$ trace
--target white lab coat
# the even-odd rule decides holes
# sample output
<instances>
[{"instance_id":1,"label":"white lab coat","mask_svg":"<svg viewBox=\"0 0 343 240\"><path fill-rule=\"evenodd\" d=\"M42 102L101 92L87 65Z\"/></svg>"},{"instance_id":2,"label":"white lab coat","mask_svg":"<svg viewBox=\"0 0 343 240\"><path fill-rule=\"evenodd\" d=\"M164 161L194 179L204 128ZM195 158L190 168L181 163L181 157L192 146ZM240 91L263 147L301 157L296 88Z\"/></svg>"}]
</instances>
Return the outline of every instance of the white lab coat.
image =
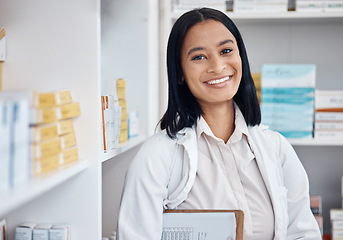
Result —
<instances>
[{"instance_id":1,"label":"white lab coat","mask_svg":"<svg viewBox=\"0 0 343 240\"><path fill-rule=\"evenodd\" d=\"M185 200L193 185L197 169L198 155L196 134L194 128L186 128L178 133L177 139L171 140L164 130L151 137L145 142L132 162L127 173L118 219L117 237L121 240L160 240L162 232L162 214L164 209L174 209ZM308 239L321 240L319 228L310 209L309 202L309 185L307 175L294 150L284 137L262 125L249 127L248 142L254 154L271 199L275 218L275 239L281 240L288 239Z\"/></svg>"}]
</instances>

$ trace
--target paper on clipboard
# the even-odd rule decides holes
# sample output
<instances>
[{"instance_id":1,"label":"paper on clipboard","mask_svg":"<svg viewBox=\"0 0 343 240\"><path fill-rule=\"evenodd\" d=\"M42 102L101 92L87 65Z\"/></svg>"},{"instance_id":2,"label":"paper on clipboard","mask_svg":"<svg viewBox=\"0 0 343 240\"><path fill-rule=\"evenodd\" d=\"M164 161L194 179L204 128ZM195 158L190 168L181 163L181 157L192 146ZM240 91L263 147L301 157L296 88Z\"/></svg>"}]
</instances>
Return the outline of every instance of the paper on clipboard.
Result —
<instances>
[{"instance_id":1,"label":"paper on clipboard","mask_svg":"<svg viewBox=\"0 0 343 240\"><path fill-rule=\"evenodd\" d=\"M238 229L237 226L242 227L241 221L243 221L243 217L242 212L233 211L189 210L168 210L163 215L163 231L161 240L180 240L178 239L187 240L225 240L232 239L230 240L241 239L235 235L241 235L242 229ZM236 214L240 218L236 220Z\"/></svg>"}]
</instances>

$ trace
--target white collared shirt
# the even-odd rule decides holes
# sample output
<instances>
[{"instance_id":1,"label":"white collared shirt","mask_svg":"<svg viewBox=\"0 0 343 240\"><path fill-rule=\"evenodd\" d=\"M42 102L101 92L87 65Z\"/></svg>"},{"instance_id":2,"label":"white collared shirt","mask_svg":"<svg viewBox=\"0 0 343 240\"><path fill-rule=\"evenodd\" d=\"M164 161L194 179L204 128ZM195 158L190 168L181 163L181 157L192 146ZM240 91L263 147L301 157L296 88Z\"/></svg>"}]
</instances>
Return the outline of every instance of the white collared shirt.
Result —
<instances>
[{"instance_id":1,"label":"white collared shirt","mask_svg":"<svg viewBox=\"0 0 343 240\"><path fill-rule=\"evenodd\" d=\"M271 201L254 155L250 148L247 139L248 130L243 115L235 104L235 129L227 143L215 136L212 132L205 120L201 117L196 128L197 140L199 157L196 178L193 186L186 200L177 207L180 209L241 209L244 213L244 239L262 239L264 240L273 239L274 235L274 215Z\"/></svg>"}]
</instances>

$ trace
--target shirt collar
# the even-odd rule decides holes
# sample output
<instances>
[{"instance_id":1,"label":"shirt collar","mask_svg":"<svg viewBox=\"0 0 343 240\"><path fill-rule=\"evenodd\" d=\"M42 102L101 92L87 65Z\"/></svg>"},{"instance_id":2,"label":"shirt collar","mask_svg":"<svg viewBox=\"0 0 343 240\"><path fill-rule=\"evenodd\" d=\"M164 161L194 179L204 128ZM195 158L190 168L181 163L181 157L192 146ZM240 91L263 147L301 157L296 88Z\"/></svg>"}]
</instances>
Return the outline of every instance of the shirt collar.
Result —
<instances>
[{"instance_id":1,"label":"shirt collar","mask_svg":"<svg viewBox=\"0 0 343 240\"><path fill-rule=\"evenodd\" d=\"M248 130L244 117L236 103L234 103L235 117L235 129L228 142L229 143L233 143L238 141L242 139L243 135L248 136ZM205 120L201 115L198 121L197 125L195 130L196 132L197 139L199 139L202 133L203 133L218 140L219 139L215 136Z\"/></svg>"}]
</instances>

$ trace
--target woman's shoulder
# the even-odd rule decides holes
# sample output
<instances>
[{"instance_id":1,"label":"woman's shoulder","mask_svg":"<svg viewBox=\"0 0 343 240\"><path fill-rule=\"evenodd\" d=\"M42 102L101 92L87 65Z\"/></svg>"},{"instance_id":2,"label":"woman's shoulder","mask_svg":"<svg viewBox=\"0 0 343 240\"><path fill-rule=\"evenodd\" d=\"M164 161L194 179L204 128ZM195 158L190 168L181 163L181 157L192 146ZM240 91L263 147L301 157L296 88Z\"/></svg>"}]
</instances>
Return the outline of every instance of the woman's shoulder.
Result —
<instances>
[{"instance_id":1,"label":"woman's shoulder","mask_svg":"<svg viewBox=\"0 0 343 240\"><path fill-rule=\"evenodd\" d=\"M174 139L170 138L166 132L167 131L161 131L157 133L156 133L145 140L142 145L139 152L143 153L148 152L149 156L151 154L156 154L161 153L161 154L170 152L171 151L176 147L176 139Z\"/></svg>"},{"instance_id":2,"label":"woman's shoulder","mask_svg":"<svg viewBox=\"0 0 343 240\"><path fill-rule=\"evenodd\" d=\"M156 133L149 137L145 140L143 145L149 146L151 145L158 146L175 145L176 143L176 139L173 139L169 137L165 130L163 130L161 131Z\"/></svg>"},{"instance_id":3,"label":"woman's shoulder","mask_svg":"<svg viewBox=\"0 0 343 240\"><path fill-rule=\"evenodd\" d=\"M262 124L258 125L257 125L250 127L249 128L249 132L250 134L255 140L260 141L265 141L269 144L277 146L280 146L280 144L284 144L284 143L288 144L288 142L286 138L281 134L278 132L271 129L266 125Z\"/></svg>"}]
</instances>

